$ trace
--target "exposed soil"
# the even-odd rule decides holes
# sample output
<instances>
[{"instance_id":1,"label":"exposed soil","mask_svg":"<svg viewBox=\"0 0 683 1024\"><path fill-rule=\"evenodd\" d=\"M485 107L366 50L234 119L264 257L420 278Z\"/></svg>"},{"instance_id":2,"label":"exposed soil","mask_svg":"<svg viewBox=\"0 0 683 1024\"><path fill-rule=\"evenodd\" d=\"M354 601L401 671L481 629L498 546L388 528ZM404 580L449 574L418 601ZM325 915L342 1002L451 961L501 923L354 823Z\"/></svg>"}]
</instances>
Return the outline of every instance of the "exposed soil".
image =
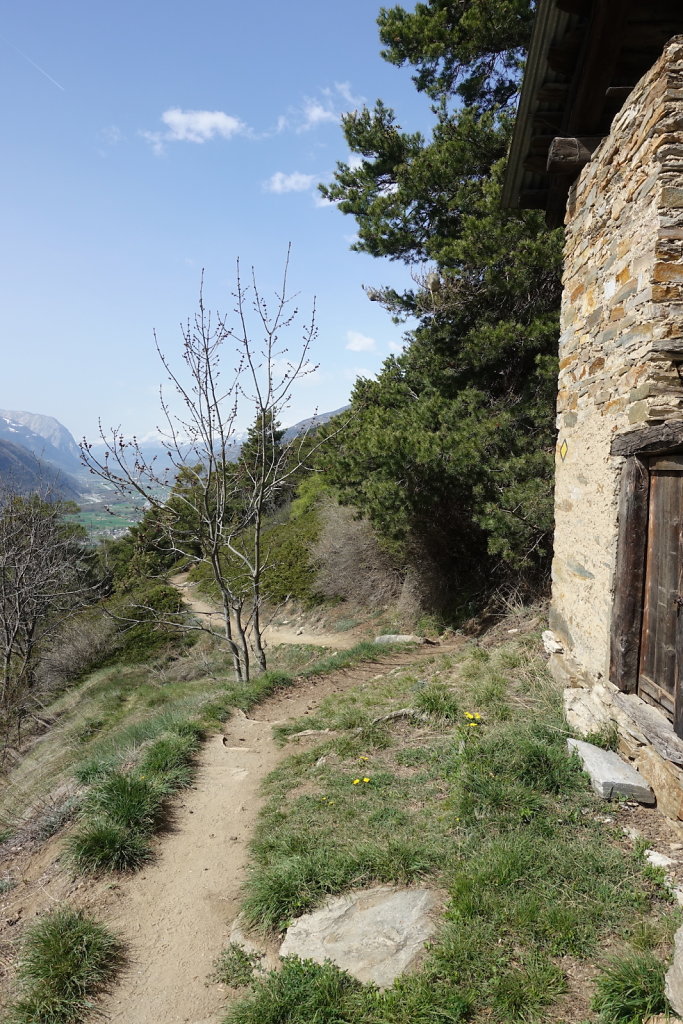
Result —
<instances>
[{"instance_id":1,"label":"exposed soil","mask_svg":"<svg viewBox=\"0 0 683 1024\"><path fill-rule=\"evenodd\" d=\"M176 800L172 825L167 834L158 838L155 861L137 875L97 881L77 879L58 861L64 833L51 839L37 852L29 846L10 849L2 866L19 884L0 900L0 977L9 980L17 939L25 924L63 900L86 909L108 924L125 943L130 953L130 965L101 1007L107 1018L117 1024L218 1024L224 1014L229 991L209 980L215 958L228 941L231 927L238 914L247 861L248 845L261 806L260 787L265 777L290 750L277 748L272 736L272 724L313 712L324 697L369 682L394 669L411 665L434 654L433 648L423 647L383 657L381 663L366 663L282 692L262 703L250 718L237 711L225 728L225 746L221 736L211 737L201 751L195 785Z\"/></svg>"},{"instance_id":2,"label":"exposed soil","mask_svg":"<svg viewBox=\"0 0 683 1024\"><path fill-rule=\"evenodd\" d=\"M331 633L316 632L307 626L272 622L267 624L263 632L263 640L266 647L281 644L297 644L326 647L338 650L351 648L356 645L361 637L356 630L343 631ZM186 572L170 578L170 583L178 589L187 605L198 619L213 628L220 629L222 621L222 612L196 592L196 583L190 581Z\"/></svg>"}]
</instances>

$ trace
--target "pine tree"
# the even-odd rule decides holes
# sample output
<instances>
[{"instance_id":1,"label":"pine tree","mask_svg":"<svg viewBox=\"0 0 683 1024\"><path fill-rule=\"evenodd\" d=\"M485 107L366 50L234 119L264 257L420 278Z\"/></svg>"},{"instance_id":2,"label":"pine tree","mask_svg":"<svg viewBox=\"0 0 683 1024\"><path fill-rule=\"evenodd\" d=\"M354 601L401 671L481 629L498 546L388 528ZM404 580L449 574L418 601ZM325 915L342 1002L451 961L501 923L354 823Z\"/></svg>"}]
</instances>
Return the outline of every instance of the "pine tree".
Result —
<instances>
[{"instance_id":1,"label":"pine tree","mask_svg":"<svg viewBox=\"0 0 683 1024\"><path fill-rule=\"evenodd\" d=\"M430 139L401 131L395 113L381 103L346 116L342 125L349 149L362 158L360 165L338 164L333 182L320 191L358 221L357 250L411 265L416 286L401 293L382 287L368 289L370 297L384 304L397 322L412 317L417 324L406 333L406 351L386 361L377 380L357 382L352 398L351 421L343 452L338 453L328 469L344 500L354 504L408 554L418 544L443 566L443 575L458 587L478 573L489 583L511 571L543 572L547 566L552 526L552 451L562 231L549 231L538 211L503 211L500 196L524 49L534 12L531 0L429 0L410 13L399 7L381 10L378 22L386 60L414 66L416 87L431 96L435 121Z\"/></svg>"}]
</instances>

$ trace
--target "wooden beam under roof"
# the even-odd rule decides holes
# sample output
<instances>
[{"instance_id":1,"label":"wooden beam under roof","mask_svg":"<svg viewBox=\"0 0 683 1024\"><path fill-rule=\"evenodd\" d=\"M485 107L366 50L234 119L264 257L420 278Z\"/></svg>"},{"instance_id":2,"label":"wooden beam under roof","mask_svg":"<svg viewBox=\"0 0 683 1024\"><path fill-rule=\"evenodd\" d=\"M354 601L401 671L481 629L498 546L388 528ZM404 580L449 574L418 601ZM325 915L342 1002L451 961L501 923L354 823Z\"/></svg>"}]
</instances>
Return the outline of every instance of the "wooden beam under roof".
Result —
<instances>
[{"instance_id":1,"label":"wooden beam under roof","mask_svg":"<svg viewBox=\"0 0 683 1024\"><path fill-rule=\"evenodd\" d=\"M585 44L580 64L575 73L573 98L567 124L569 135L591 135L601 130L606 92L613 83L633 0L594 0L593 13L585 39Z\"/></svg>"},{"instance_id":2,"label":"wooden beam under roof","mask_svg":"<svg viewBox=\"0 0 683 1024\"><path fill-rule=\"evenodd\" d=\"M563 221L568 188L583 164L578 158L570 174L571 159L566 165L550 162L551 173L540 169L540 136L581 139L607 136L614 116L635 85L659 57L669 39L683 32L683 0L539 0L503 192L503 205L512 207L538 204L540 194L545 192L549 222L556 226Z\"/></svg>"},{"instance_id":3,"label":"wooden beam under roof","mask_svg":"<svg viewBox=\"0 0 683 1024\"><path fill-rule=\"evenodd\" d=\"M602 140L602 136L580 138L576 137L562 138L558 137L552 140L548 150L546 169L550 174L575 176L590 160L593 153Z\"/></svg>"}]
</instances>

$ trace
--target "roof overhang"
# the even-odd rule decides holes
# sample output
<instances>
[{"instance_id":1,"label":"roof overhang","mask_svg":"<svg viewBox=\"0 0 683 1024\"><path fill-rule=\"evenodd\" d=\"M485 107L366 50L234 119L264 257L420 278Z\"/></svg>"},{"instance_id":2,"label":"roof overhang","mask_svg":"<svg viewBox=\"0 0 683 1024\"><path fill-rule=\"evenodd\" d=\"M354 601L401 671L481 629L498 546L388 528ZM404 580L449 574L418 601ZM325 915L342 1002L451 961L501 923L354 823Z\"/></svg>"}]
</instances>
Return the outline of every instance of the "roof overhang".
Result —
<instances>
[{"instance_id":1,"label":"roof overhang","mask_svg":"<svg viewBox=\"0 0 683 1024\"><path fill-rule=\"evenodd\" d=\"M634 0L539 0L503 191L503 203L506 207L545 209L551 225L562 224L568 191L600 140L609 133L612 120L639 79L655 63L669 39L683 32L683 0L649 0L648 4Z\"/></svg>"}]
</instances>

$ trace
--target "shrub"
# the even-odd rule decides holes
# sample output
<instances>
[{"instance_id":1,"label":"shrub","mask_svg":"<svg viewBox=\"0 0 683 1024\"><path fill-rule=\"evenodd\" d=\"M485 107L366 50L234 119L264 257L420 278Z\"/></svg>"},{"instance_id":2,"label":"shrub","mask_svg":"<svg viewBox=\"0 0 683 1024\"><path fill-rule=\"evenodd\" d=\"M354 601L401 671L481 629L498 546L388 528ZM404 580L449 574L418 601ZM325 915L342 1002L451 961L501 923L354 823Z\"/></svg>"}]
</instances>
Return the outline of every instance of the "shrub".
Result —
<instances>
[{"instance_id":1,"label":"shrub","mask_svg":"<svg viewBox=\"0 0 683 1024\"><path fill-rule=\"evenodd\" d=\"M398 597L401 590L402 577L389 555L382 550L368 521L357 518L352 509L338 505L329 500L321 510L322 531L313 547L313 558L317 568L316 587L324 597L345 599L372 608L384 606Z\"/></svg>"},{"instance_id":2,"label":"shrub","mask_svg":"<svg viewBox=\"0 0 683 1024\"><path fill-rule=\"evenodd\" d=\"M158 656L169 649L192 646L198 640L195 633L183 633L173 626L159 623L158 618L181 623L183 610L182 598L176 589L170 585L146 581L124 594L116 595L109 601L107 606L117 625L118 631L113 654L103 664L111 663L136 664Z\"/></svg>"},{"instance_id":3,"label":"shrub","mask_svg":"<svg viewBox=\"0 0 683 1024\"><path fill-rule=\"evenodd\" d=\"M105 988L123 963L122 946L104 927L86 918L82 913L63 908L55 911L27 929L17 971L23 994L9 1008L6 1024L78 1024L86 1019L92 1008L92 997Z\"/></svg>"},{"instance_id":4,"label":"shrub","mask_svg":"<svg viewBox=\"0 0 683 1024\"><path fill-rule=\"evenodd\" d=\"M99 664L111 652L115 642L116 627L112 619L106 616L98 608L88 610L73 620L66 623L58 639L41 657L36 674L37 685L42 692L55 692L76 681Z\"/></svg>"}]
</instances>

